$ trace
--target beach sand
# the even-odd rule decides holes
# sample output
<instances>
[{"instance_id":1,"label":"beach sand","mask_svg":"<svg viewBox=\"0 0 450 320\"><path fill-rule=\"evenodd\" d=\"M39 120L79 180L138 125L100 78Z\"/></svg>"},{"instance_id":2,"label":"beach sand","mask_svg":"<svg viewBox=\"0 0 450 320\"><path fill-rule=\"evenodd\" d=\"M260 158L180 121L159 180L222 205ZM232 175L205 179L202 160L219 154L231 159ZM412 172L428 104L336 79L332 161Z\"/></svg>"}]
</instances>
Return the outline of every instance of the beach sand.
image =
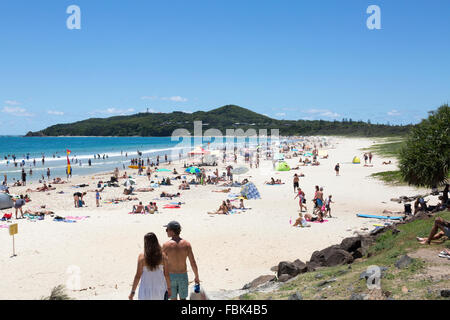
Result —
<instances>
[{"instance_id":1,"label":"beach sand","mask_svg":"<svg viewBox=\"0 0 450 320\"><path fill-rule=\"evenodd\" d=\"M219 296L222 291L239 289L259 275L273 274L270 268L281 261L308 260L313 252L337 243L365 227L370 231L379 220L355 217L357 213L374 214L380 215L384 209L403 211L403 205L389 200L403 195L410 196L429 191L406 186L390 186L369 177L371 173L396 169L395 159L387 159L374 155L373 167L364 167L361 148L370 147L374 139L340 138L334 137L335 149L328 149L329 159L319 159L322 165L301 167L298 171L282 172L273 171L271 161L262 160L259 169L254 168L247 173L235 178L241 181L246 177L255 184L261 194L262 200L245 200L245 206L253 208L240 214L224 215L207 215L208 211L216 210L223 200L227 199L227 194L210 192L221 188L214 186L191 186L191 190L181 191L182 199L156 200L160 210L160 214L128 215L136 201L108 204L102 203L100 208L95 207L95 192L89 192L86 198L87 208L73 208L73 192L95 190L97 182L101 176L109 180L110 174L73 178L70 185L56 185L57 190L43 193L31 193L32 202L28 203L25 208L38 207L43 204L60 216L89 216L90 218L74 223L55 222L49 216L43 221L32 222L19 219L19 233L15 238L17 257L12 258L12 241L7 229L0 229L0 267L3 275L0 284L0 299L38 299L49 294L52 288L60 284L66 284L76 270L80 271L81 291L68 291L69 296L79 299L127 299L135 272L138 254L143 251L143 237L148 232L155 232L161 244L168 240L163 225L172 220L178 220L182 227L181 236L191 242L199 270L201 284L205 290ZM298 217L298 199L294 200L292 176L300 171L306 175L300 179L300 186L306 194L308 212L311 212L315 184L324 187L324 196L333 195L332 216L327 223L312 223L310 228L294 228L288 223ZM175 182L175 186L161 187L150 193L136 193L138 198L147 205L163 191L177 193L179 183ZM123 187L117 188L106 188L102 194L103 200L115 197L123 197ZM147 176L137 176L137 170L128 169L128 173L137 177L137 187L148 187ZM164 204L178 201L186 202L181 209L162 209ZM283 180L287 184L275 186L263 185L272 177ZM21 194L29 187L38 187L34 184L25 187L10 188L11 194ZM354 155L361 156L362 163L358 165L351 164ZM334 167L338 161L341 165L340 177L335 175ZM84 183L91 184L87 188L75 189L70 186ZM293 167L297 166L298 157L286 160ZM180 164L165 167L183 172ZM193 281L194 276L188 263L189 280ZM394 164L386 166L381 164L385 160L392 160ZM239 193L240 188L232 188L231 193ZM220 163L219 172L224 171L224 165ZM216 167L204 167L211 172ZM2 210L3 214L13 210Z\"/></svg>"}]
</instances>

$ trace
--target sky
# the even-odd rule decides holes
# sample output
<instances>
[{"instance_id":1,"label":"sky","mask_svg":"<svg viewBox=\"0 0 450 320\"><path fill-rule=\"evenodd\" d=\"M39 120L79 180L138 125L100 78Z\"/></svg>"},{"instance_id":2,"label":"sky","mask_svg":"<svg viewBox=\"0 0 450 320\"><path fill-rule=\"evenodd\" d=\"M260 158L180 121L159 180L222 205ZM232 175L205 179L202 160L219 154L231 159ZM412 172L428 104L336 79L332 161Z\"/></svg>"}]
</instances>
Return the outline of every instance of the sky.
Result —
<instances>
[{"instance_id":1,"label":"sky","mask_svg":"<svg viewBox=\"0 0 450 320\"><path fill-rule=\"evenodd\" d=\"M431 111L450 100L450 0L419 1L341 0L308 1L294 0L260 1L250 0L135 0L131 1L89 0L0 0L0 135L19 135L43 129L53 124L74 122L89 118L144 112L148 107L151 112L206 111L229 104L234 104L277 119L330 120L348 118L376 123L404 124L417 123ZM80 29L69 29L67 7L75 4L81 9ZM371 4L380 7L380 29L369 29L366 22L373 14L366 11Z\"/></svg>"}]
</instances>

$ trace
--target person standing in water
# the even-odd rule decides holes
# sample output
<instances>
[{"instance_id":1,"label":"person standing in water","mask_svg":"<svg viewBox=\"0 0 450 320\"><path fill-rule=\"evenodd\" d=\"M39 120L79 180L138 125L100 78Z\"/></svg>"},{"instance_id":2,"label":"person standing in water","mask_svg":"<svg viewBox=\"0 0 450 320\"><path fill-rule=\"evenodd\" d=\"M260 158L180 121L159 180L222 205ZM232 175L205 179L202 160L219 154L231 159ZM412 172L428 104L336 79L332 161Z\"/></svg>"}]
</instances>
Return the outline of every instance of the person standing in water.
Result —
<instances>
[{"instance_id":1,"label":"person standing in water","mask_svg":"<svg viewBox=\"0 0 450 320\"><path fill-rule=\"evenodd\" d=\"M144 240L144 253L141 253L138 257L137 269L132 286L131 292L129 296L129 300L133 300L137 286L140 281L138 297L139 300L167 300L172 293L168 268L168 262L167 255L163 252L156 236L154 233L150 232L145 235Z\"/></svg>"}]
</instances>

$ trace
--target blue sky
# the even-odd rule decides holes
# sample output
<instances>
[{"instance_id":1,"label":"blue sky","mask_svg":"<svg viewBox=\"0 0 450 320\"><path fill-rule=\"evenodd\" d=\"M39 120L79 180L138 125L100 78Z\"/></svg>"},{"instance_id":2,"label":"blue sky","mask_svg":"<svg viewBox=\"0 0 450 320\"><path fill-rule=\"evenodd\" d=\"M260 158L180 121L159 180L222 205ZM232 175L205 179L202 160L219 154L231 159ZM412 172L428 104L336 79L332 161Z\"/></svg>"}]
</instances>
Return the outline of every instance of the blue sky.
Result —
<instances>
[{"instance_id":1,"label":"blue sky","mask_svg":"<svg viewBox=\"0 0 450 320\"><path fill-rule=\"evenodd\" d=\"M450 100L450 0L421 1L339 0L320 1L186 0L144 1L66 0L1 0L0 5L0 134L23 134L30 130L39 130L53 124L71 122L88 118L137 113L149 109L158 112L210 110L227 104L235 104L278 119L320 119L329 120L347 118L358 120L396 124L417 123L431 110ZM81 30L70 30L66 28L67 6L75 4L81 8ZM369 30L366 25L368 5L378 5L381 10L381 30Z\"/></svg>"}]
</instances>

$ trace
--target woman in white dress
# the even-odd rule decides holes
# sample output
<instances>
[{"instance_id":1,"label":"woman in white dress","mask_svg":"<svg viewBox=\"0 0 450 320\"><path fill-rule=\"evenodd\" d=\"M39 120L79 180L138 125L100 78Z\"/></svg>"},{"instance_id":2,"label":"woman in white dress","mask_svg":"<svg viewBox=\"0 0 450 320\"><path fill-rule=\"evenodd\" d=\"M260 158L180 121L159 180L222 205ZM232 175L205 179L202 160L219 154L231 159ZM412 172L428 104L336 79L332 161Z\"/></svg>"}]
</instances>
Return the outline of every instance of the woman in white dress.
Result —
<instances>
[{"instance_id":1,"label":"woman in white dress","mask_svg":"<svg viewBox=\"0 0 450 320\"><path fill-rule=\"evenodd\" d=\"M155 234L153 233L147 233L144 238L144 253L139 255L137 269L129 299L133 300L137 286L140 281L138 296L138 300L167 300L171 295L170 279L168 271L168 265L167 256L162 252L161 247Z\"/></svg>"}]
</instances>

